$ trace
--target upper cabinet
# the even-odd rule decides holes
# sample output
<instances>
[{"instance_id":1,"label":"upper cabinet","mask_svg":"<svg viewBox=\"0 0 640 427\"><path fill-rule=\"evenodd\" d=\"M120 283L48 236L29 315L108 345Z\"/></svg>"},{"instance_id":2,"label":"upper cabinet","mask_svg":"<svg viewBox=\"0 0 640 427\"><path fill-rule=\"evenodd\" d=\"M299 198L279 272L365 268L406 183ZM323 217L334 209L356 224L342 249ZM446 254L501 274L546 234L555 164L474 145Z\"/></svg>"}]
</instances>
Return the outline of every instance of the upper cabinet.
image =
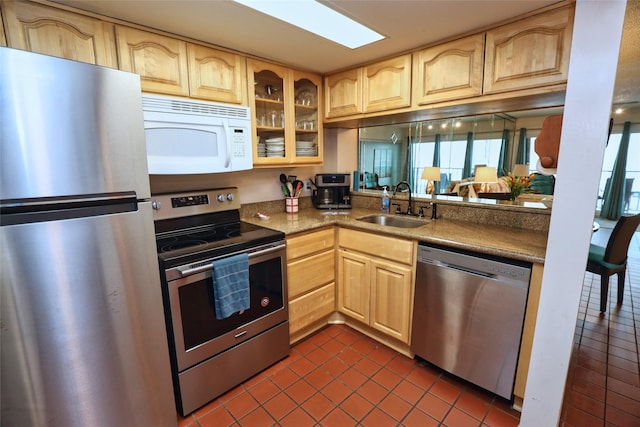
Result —
<instances>
[{"instance_id":1,"label":"upper cabinet","mask_svg":"<svg viewBox=\"0 0 640 427\"><path fill-rule=\"evenodd\" d=\"M347 116L361 113L363 112L362 103L362 68L358 68L330 75L325 77L325 117L330 118Z\"/></svg>"},{"instance_id":2,"label":"upper cabinet","mask_svg":"<svg viewBox=\"0 0 640 427\"><path fill-rule=\"evenodd\" d=\"M142 91L197 98L212 101L247 105L246 84L246 62L243 56L238 55L187 42L170 37L123 26L116 26L116 31L120 68L141 75Z\"/></svg>"},{"instance_id":3,"label":"upper cabinet","mask_svg":"<svg viewBox=\"0 0 640 427\"><path fill-rule=\"evenodd\" d=\"M293 124L295 131L295 151L292 152L293 158L293 162L297 164L312 164L319 163L323 160L322 127L322 111L323 101L321 89L321 77L317 75L296 70L292 70L292 75L294 99L294 120Z\"/></svg>"},{"instance_id":4,"label":"upper cabinet","mask_svg":"<svg viewBox=\"0 0 640 427\"><path fill-rule=\"evenodd\" d=\"M402 56L330 75L325 77L325 88L326 118L335 118L365 113L378 112L411 106L411 54Z\"/></svg>"},{"instance_id":5,"label":"upper cabinet","mask_svg":"<svg viewBox=\"0 0 640 427\"><path fill-rule=\"evenodd\" d=\"M236 104L247 104L246 59L242 56L194 44L187 44L190 96L215 101Z\"/></svg>"},{"instance_id":6,"label":"upper cabinet","mask_svg":"<svg viewBox=\"0 0 640 427\"><path fill-rule=\"evenodd\" d=\"M146 92L154 92L171 95L189 96L189 89L186 42L160 35L123 26L116 26L116 32L118 48L118 60L122 70L140 74L142 90Z\"/></svg>"},{"instance_id":7,"label":"upper cabinet","mask_svg":"<svg viewBox=\"0 0 640 427\"><path fill-rule=\"evenodd\" d=\"M7 46L11 47L92 64L116 68L117 66L115 43L113 39L113 24L82 15L33 3L12 1L4 1L0 4L2 12L7 40Z\"/></svg>"},{"instance_id":8,"label":"upper cabinet","mask_svg":"<svg viewBox=\"0 0 640 427\"><path fill-rule=\"evenodd\" d=\"M271 166L317 164L322 162L322 119L319 115L322 104L320 97L321 91L320 76L290 69L263 61L249 59L247 63L248 79L252 88L249 92L249 101L252 108L254 128L257 132L254 136L254 166Z\"/></svg>"},{"instance_id":9,"label":"upper cabinet","mask_svg":"<svg viewBox=\"0 0 640 427\"><path fill-rule=\"evenodd\" d=\"M482 91L482 85L484 50L484 33L482 33L418 51L413 54L413 99L415 107L432 103L481 95Z\"/></svg>"},{"instance_id":10,"label":"upper cabinet","mask_svg":"<svg viewBox=\"0 0 640 427\"><path fill-rule=\"evenodd\" d=\"M398 108L409 107L411 104L411 54L401 56L363 67L363 80L364 112L366 113Z\"/></svg>"},{"instance_id":11,"label":"upper cabinet","mask_svg":"<svg viewBox=\"0 0 640 427\"><path fill-rule=\"evenodd\" d=\"M486 32L486 49L484 75L484 93L487 94L566 83L568 72L569 58L573 26L574 7L565 7L496 28Z\"/></svg>"}]
</instances>

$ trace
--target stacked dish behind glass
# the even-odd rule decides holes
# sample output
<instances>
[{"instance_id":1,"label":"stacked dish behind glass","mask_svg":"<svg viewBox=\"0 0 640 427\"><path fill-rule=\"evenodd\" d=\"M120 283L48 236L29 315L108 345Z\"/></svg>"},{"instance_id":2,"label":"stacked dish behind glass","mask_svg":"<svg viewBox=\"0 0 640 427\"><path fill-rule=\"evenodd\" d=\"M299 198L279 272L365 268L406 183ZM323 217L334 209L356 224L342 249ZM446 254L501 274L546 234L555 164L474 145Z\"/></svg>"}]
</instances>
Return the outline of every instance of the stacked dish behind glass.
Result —
<instances>
[{"instance_id":1,"label":"stacked dish behind glass","mask_svg":"<svg viewBox=\"0 0 640 427\"><path fill-rule=\"evenodd\" d=\"M313 141L296 141L296 156L317 156L317 144Z\"/></svg>"},{"instance_id":2,"label":"stacked dish behind glass","mask_svg":"<svg viewBox=\"0 0 640 427\"><path fill-rule=\"evenodd\" d=\"M285 145L283 137L277 137L275 138L270 138L265 140L266 150L266 157L285 157Z\"/></svg>"}]
</instances>

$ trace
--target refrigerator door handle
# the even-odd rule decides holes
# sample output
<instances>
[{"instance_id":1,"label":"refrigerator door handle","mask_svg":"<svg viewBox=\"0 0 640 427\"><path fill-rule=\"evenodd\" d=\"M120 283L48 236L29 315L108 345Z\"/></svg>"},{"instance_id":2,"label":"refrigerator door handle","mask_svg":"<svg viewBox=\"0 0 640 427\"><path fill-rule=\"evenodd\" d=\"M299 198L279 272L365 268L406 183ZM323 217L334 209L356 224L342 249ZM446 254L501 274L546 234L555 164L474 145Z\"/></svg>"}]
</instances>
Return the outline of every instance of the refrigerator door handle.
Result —
<instances>
[{"instance_id":1,"label":"refrigerator door handle","mask_svg":"<svg viewBox=\"0 0 640 427\"><path fill-rule=\"evenodd\" d=\"M132 190L127 192L123 192L104 194L95 194L79 196L56 197L46 198L9 199L0 201L0 205L5 209L18 208L23 209L33 207L37 207L40 209L47 209L47 206L57 206L62 205L71 207L75 205L110 204L122 203L137 199L136 193Z\"/></svg>"}]
</instances>

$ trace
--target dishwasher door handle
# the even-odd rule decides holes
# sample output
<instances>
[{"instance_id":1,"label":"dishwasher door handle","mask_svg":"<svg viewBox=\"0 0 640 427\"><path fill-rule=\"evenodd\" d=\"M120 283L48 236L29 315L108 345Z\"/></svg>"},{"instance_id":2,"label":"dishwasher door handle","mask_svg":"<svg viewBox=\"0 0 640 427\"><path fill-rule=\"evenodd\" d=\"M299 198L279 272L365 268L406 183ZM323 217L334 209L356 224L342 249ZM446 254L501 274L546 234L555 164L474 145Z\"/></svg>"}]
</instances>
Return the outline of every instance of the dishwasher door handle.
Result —
<instances>
[{"instance_id":1,"label":"dishwasher door handle","mask_svg":"<svg viewBox=\"0 0 640 427\"><path fill-rule=\"evenodd\" d=\"M497 275L461 266L445 263L437 260L429 259L422 259L418 262L433 265L438 267L450 269L462 272L491 279L496 279Z\"/></svg>"}]
</instances>

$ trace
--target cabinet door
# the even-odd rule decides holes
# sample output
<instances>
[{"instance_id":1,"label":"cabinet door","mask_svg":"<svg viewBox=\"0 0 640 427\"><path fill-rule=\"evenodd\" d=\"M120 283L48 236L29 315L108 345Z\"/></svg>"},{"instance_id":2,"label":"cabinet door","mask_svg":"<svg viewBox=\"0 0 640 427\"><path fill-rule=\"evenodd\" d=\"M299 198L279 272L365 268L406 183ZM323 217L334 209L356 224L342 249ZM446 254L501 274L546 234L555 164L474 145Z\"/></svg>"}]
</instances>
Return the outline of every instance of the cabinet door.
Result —
<instances>
[{"instance_id":1,"label":"cabinet door","mask_svg":"<svg viewBox=\"0 0 640 427\"><path fill-rule=\"evenodd\" d=\"M409 107L411 103L411 55L407 54L402 56L363 67L363 78L364 112L369 112L384 111L389 109Z\"/></svg>"},{"instance_id":2,"label":"cabinet door","mask_svg":"<svg viewBox=\"0 0 640 427\"><path fill-rule=\"evenodd\" d=\"M568 73L569 57L572 34L574 7L566 7L487 31L486 36L486 52L483 90L485 94L556 84L566 83Z\"/></svg>"},{"instance_id":3,"label":"cabinet door","mask_svg":"<svg viewBox=\"0 0 640 427\"><path fill-rule=\"evenodd\" d=\"M15 48L82 62L116 68L115 44L113 38L113 25L93 18L33 3L8 1L2 3L2 10L8 46Z\"/></svg>"},{"instance_id":4,"label":"cabinet door","mask_svg":"<svg viewBox=\"0 0 640 427\"><path fill-rule=\"evenodd\" d=\"M116 26L116 33L118 48L118 57L121 70L132 72L140 75L142 90L146 92L155 92L169 95L188 96L189 92L187 61L186 42L164 36L122 26Z\"/></svg>"},{"instance_id":5,"label":"cabinet door","mask_svg":"<svg viewBox=\"0 0 640 427\"><path fill-rule=\"evenodd\" d=\"M330 118L340 117L362 113L362 68L349 70L331 75L325 78L325 117Z\"/></svg>"},{"instance_id":6,"label":"cabinet door","mask_svg":"<svg viewBox=\"0 0 640 427\"><path fill-rule=\"evenodd\" d=\"M254 140L254 165L276 166L290 163L295 144L291 140L292 136L285 133L285 126L290 118L291 112L286 103L291 96L290 77L290 70L277 65L255 60L248 59L247 63L249 86L249 103L252 107L254 127L257 131Z\"/></svg>"},{"instance_id":7,"label":"cabinet door","mask_svg":"<svg viewBox=\"0 0 640 427\"><path fill-rule=\"evenodd\" d=\"M397 264L378 260L371 260L371 310L370 325L374 328L405 343L409 344L409 333L413 300L413 269Z\"/></svg>"},{"instance_id":8,"label":"cabinet door","mask_svg":"<svg viewBox=\"0 0 640 427\"><path fill-rule=\"evenodd\" d=\"M219 102L247 105L246 86L246 59L242 56L194 44L187 44L190 95L194 97Z\"/></svg>"},{"instance_id":9,"label":"cabinet door","mask_svg":"<svg viewBox=\"0 0 640 427\"><path fill-rule=\"evenodd\" d=\"M294 110L294 117L293 126L295 130L295 150L293 153L293 163L298 164L314 164L321 163L323 159L322 106L321 77L313 74L293 70Z\"/></svg>"},{"instance_id":10,"label":"cabinet door","mask_svg":"<svg viewBox=\"0 0 640 427\"><path fill-rule=\"evenodd\" d=\"M481 95L482 91L483 60L484 54L484 33L428 48L413 54L414 67L413 80L413 89L414 105L420 106L432 103Z\"/></svg>"},{"instance_id":11,"label":"cabinet door","mask_svg":"<svg viewBox=\"0 0 640 427\"><path fill-rule=\"evenodd\" d=\"M338 310L346 315L367 324L369 323L370 315L370 262L369 258L361 255L343 250L339 250L338 257Z\"/></svg>"}]
</instances>

